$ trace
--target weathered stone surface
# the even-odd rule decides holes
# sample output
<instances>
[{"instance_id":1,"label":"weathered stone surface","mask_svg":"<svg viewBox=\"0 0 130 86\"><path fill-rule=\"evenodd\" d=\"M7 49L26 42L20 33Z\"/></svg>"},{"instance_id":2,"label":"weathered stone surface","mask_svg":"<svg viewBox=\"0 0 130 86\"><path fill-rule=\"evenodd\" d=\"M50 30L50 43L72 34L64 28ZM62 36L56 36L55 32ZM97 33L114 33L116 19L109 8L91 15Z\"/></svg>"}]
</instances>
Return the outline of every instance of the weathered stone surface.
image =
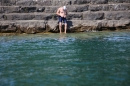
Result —
<instances>
[{"instance_id":1,"label":"weathered stone surface","mask_svg":"<svg viewBox=\"0 0 130 86\"><path fill-rule=\"evenodd\" d=\"M50 31L53 32L57 32L59 31L58 22L58 17L56 14L57 9L62 6L65 5L67 6L68 12L67 21L68 19L68 27L67 32L92 31L109 30L123 29L130 28L130 0L0 0L0 32L7 32L26 33L32 33L32 34L40 32L46 32ZM65 24L61 25L64 26L64 25Z\"/></svg>"},{"instance_id":2,"label":"weathered stone surface","mask_svg":"<svg viewBox=\"0 0 130 86\"><path fill-rule=\"evenodd\" d=\"M26 33L35 33L42 32L46 30L46 25L45 21L39 21L41 22L37 21L33 21L27 20L29 21L24 21L18 20L20 21L11 21L13 22L9 21L1 21L0 24L1 28L0 26L0 32L11 32Z\"/></svg>"},{"instance_id":3,"label":"weathered stone surface","mask_svg":"<svg viewBox=\"0 0 130 86\"><path fill-rule=\"evenodd\" d=\"M37 3L35 1L31 0L20 0L16 2L16 5L23 6L28 6L35 5Z\"/></svg>"},{"instance_id":4,"label":"weathered stone surface","mask_svg":"<svg viewBox=\"0 0 130 86\"><path fill-rule=\"evenodd\" d=\"M107 4L108 2L108 0L91 0L91 3L94 4Z\"/></svg>"},{"instance_id":5,"label":"weathered stone surface","mask_svg":"<svg viewBox=\"0 0 130 86\"><path fill-rule=\"evenodd\" d=\"M67 6L68 12L79 12L88 11L89 5L77 5L73 6Z\"/></svg>"},{"instance_id":6,"label":"weathered stone surface","mask_svg":"<svg viewBox=\"0 0 130 86\"><path fill-rule=\"evenodd\" d=\"M119 11L130 10L130 3L124 3L126 4L122 3L117 3L119 4L107 4L103 5L105 4L97 5L81 5L67 6L69 12L77 12L92 11ZM39 12L52 13L56 13L57 9L59 6L46 6L48 7L44 6L36 6L38 7L34 6L3 6L5 7L0 7L0 13L28 13Z\"/></svg>"},{"instance_id":7,"label":"weathered stone surface","mask_svg":"<svg viewBox=\"0 0 130 86\"><path fill-rule=\"evenodd\" d=\"M11 22L12 23L5 23L1 24L1 27L0 32L16 32L16 28L15 23Z\"/></svg>"},{"instance_id":8,"label":"weathered stone surface","mask_svg":"<svg viewBox=\"0 0 130 86\"><path fill-rule=\"evenodd\" d=\"M83 18L83 14L81 13L69 13L68 17L67 15L67 20L82 20Z\"/></svg>"},{"instance_id":9,"label":"weathered stone surface","mask_svg":"<svg viewBox=\"0 0 130 86\"><path fill-rule=\"evenodd\" d=\"M130 3L130 0L108 0L109 3Z\"/></svg>"},{"instance_id":10,"label":"weathered stone surface","mask_svg":"<svg viewBox=\"0 0 130 86\"><path fill-rule=\"evenodd\" d=\"M52 6L54 7L45 7L45 12L48 13L56 13L58 7Z\"/></svg>"},{"instance_id":11,"label":"weathered stone surface","mask_svg":"<svg viewBox=\"0 0 130 86\"><path fill-rule=\"evenodd\" d=\"M71 21L73 22L70 28L71 31L73 32L78 31L82 31L80 32L84 31L88 31L86 32L91 31L95 31L106 30L110 30L111 28L111 31L114 27L115 29L114 30L116 30L116 26L117 27L121 26L125 27L126 30L127 26L126 25L130 26L130 20L105 20L107 21L103 20L95 20L91 21L93 20L87 21L88 20L83 20L81 21Z\"/></svg>"},{"instance_id":12,"label":"weathered stone surface","mask_svg":"<svg viewBox=\"0 0 130 86\"><path fill-rule=\"evenodd\" d=\"M41 13L22 13L20 14L16 13L12 13L10 14L0 14L0 20L58 20L58 16L54 13L55 14L43 13L45 14ZM78 19L83 20L83 13L72 13L74 12L70 13L69 14L67 17L68 20L73 20L71 19L77 20ZM92 14L97 15L94 13L88 13L88 17L89 17L88 19L92 19L93 21L92 17L90 18L90 16L94 15ZM85 17L84 17L85 19L87 18ZM98 17L97 18L98 20Z\"/></svg>"},{"instance_id":13,"label":"weathered stone surface","mask_svg":"<svg viewBox=\"0 0 130 86\"><path fill-rule=\"evenodd\" d=\"M14 6L10 7L4 6L5 7L0 7L0 13L8 13L19 12L19 7L18 6Z\"/></svg>"},{"instance_id":14,"label":"weathered stone surface","mask_svg":"<svg viewBox=\"0 0 130 86\"><path fill-rule=\"evenodd\" d=\"M101 4L116 3L130 3L130 1L128 0L2 0L0 1L1 5L5 6L3 5L10 6L14 5L23 6L33 6L37 5L42 6L53 6L51 5L55 6L57 6L60 5L58 6L65 5L72 5L79 4L77 5L86 4Z\"/></svg>"},{"instance_id":15,"label":"weathered stone surface","mask_svg":"<svg viewBox=\"0 0 130 86\"><path fill-rule=\"evenodd\" d=\"M56 32L52 30L59 27L55 26L57 25L57 21L52 20L52 21L37 21L31 20L33 21L27 20L29 21L22 21L20 20L15 23L12 20L13 24L12 24L8 22L0 22L0 25L2 25L1 28L1 32L17 32L19 29L23 34L23 32L26 33L36 33L40 32L51 31ZM101 20L81 20L83 21L78 20L74 20L72 21L68 21L68 27L67 31L71 32L82 31L80 32L85 31L97 31L106 29L110 29L118 27L118 29L120 25L120 27L122 26L127 28L127 26L130 26L130 20L105 20L107 21ZM11 27L14 29L10 30L10 28Z\"/></svg>"},{"instance_id":16,"label":"weathered stone surface","mask_svg":"<svg viewBox=\"0 0 130 86\"><path fill-rule=\"evenodd\" d=\"M83 15L83 19L86 20L100 20L104 19L104 13L102 12L84 12Z\"/></svg>"},{"instance_id":17,"label":"weathered stone surface","mask_svg":"<svg viewBox=\"0 0 130 86\"><path fill-rule=\"evenodd\" d=\"M0 20L3 20L3 15L0 15Z\"/></svg>"},{"instance_id":18,"label":"weathered stone surface","mask_svg":"<svg viewBox=\"0 0 130 86\"><path fill-rule=\"evenodd\" d=\"M52 20L57 20L57 15L55 14L49 14L43 13L45 14L41 13L29 13L31 14L27 13L22 13L20 14L16 13L12 13L10 14L0 14L0 20L49 20L54 19Z\"/></svg>"},{"instance_id":19,"label":"weathered stone surface","mask_svg":"<svg viewBox=\"0 0 130 86\"><path fill-rule=\"evenodd\" d=\"M130 10L130 3L126 4L115 4L101 5L90 5L89 8L90 11L121 11Z\"/></svg>"},{"instance_id":20,"label":"weathered stone surface","mask_svg":"<svg viewBox=\"0 0 130 86\"><path fill-rule=\"evenodd\" d=\"M8 14L4 16L7 16L7 19L5 20L29 20L34 19L34 15L24 14L22 14L18 15L17 13L15 14L10 15L10 13L8 16Z\"/></svg>"},{"instance_id":21,"label":"weathered stone surface","mask_svg":"<svg viewBox=\"0 0 130 86\"><path fill-rule=\"evenodd\" d=\"M26 13L32 12L36 12L37 8L35 7L21 7L20 10L21 13L25 12Z\"/></svg>"},{"instance_id":22,"label":"weathered stone surface","mask_svg":"<svg viewBox=\"0 0 130 86\"><path fill-rule=\"evenodd\" d=\"M106 4L108 1L109 0L71 0L73 4Z\"/></svg>"},{"instance_id":23,"label":"weathered stone surface","mask_svg":"<svg viewBox=\"0 0 130 86\"><path fill-rule=\"evenodd\" d=\"M114 11L112 12L105 12L105 18L108 20L117 20L126 19L130 19L130 12L124 11L119 12L121 11Z\"/></svg>"}]
</instances>

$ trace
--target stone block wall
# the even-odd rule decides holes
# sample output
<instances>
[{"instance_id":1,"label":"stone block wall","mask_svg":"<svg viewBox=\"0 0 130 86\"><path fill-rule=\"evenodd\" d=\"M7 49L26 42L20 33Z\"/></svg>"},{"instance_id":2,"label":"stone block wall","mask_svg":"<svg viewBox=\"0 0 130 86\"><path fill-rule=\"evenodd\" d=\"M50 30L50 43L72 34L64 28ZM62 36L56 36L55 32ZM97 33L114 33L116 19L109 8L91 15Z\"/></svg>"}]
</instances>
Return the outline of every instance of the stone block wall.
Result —
<instances>
[{"instance_id":1,"label":"stone block wall","mask_svg":"<svg viewBox=\"0 0 130 86\"><path fill-rule=\"evenodd\" d=\"M130 26L130 0L0 0L0 32L19 32L24 33L22 32L29 33L33 33L51 31L58 31L57 25L58 18L57 17L56 12L58 8L64 5L66 5L69 13L67 17L68 23L68 31L72 32L79 31L101 30L112 29L122 29L122 28L119 27L125 27L123 28L128 29Z\"/></svg>"}]
</instances>

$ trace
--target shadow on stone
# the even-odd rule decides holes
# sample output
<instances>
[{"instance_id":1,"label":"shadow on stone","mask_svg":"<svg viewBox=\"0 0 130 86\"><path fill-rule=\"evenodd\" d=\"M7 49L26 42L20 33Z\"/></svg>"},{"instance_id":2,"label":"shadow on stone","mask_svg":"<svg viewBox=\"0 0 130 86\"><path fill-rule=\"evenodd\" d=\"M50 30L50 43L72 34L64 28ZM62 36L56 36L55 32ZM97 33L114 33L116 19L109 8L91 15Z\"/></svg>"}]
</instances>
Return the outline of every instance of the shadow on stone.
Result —
<instances>
[{"instance_id":1,"label":"shadow on stone","mask_svg":"<svg viewBox=\"0 0 130 86\"><path fill-rule=\"evenodd\" d=\"M72 32L71 27L73 27L73 22L69 20L68 22L67 20L67 32Z\"/></svg>"}]
</instances>

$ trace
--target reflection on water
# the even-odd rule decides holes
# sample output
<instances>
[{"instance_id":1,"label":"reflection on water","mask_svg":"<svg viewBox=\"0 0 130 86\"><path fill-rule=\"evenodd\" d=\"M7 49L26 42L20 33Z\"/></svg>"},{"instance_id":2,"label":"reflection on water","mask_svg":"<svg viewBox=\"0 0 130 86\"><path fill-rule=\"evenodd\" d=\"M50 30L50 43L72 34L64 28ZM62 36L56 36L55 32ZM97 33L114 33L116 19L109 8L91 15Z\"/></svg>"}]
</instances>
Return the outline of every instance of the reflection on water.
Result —
<instances>
[{"instance_id":1,"label":"reflection on water","mask_svg":"<svg viewBox=\"0 0 130 86\"><path fill-rule=\"evenodd\" d=\"M60 34L59 41L60 42L64 42L66 38L66 34Z\"/></svg>"},{"instance_id":2,"label":"reflection on water","mask_svg":"<svg viewBox=\"0 0 130 86\"><path fill-rule=\"evenodd\" d=\"M97 32L93 33L86 33L64 34L41 34L29 35L23 34L25 35L11 36L1 36L0 39L0 86L127 86L129 85L130 75L130 47L130 32Z\"/></svg>"}]
</instances>

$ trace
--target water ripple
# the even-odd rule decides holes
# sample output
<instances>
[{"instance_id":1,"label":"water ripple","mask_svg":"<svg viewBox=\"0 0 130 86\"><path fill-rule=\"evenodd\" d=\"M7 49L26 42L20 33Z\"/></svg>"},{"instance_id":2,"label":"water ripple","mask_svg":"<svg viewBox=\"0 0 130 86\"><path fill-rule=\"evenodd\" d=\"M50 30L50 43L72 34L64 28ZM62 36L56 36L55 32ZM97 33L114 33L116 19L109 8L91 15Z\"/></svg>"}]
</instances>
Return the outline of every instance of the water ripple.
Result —
<instances>
[{"instance_id":1,"label":"water ripple","mask_svg":"<svg viewBox=\"0 0 130 86\"><path fill-rule=\"evenodd\" d=\"M124 85L122 86L127 86L129 85L130 57L130 48L129 50L130 44L130 36L128 32L124 32L104 33L100 32L98 33L86 33L66 34L62 35L56 34L28 35L5 37L0 37L0 86L32 86L36 85L41 86L82 86L82 85L87 86L91 86L96 84L96 86L101 86L103 85L110 86L112 85L117 86Z\"/></svg>"}]
</instances>

